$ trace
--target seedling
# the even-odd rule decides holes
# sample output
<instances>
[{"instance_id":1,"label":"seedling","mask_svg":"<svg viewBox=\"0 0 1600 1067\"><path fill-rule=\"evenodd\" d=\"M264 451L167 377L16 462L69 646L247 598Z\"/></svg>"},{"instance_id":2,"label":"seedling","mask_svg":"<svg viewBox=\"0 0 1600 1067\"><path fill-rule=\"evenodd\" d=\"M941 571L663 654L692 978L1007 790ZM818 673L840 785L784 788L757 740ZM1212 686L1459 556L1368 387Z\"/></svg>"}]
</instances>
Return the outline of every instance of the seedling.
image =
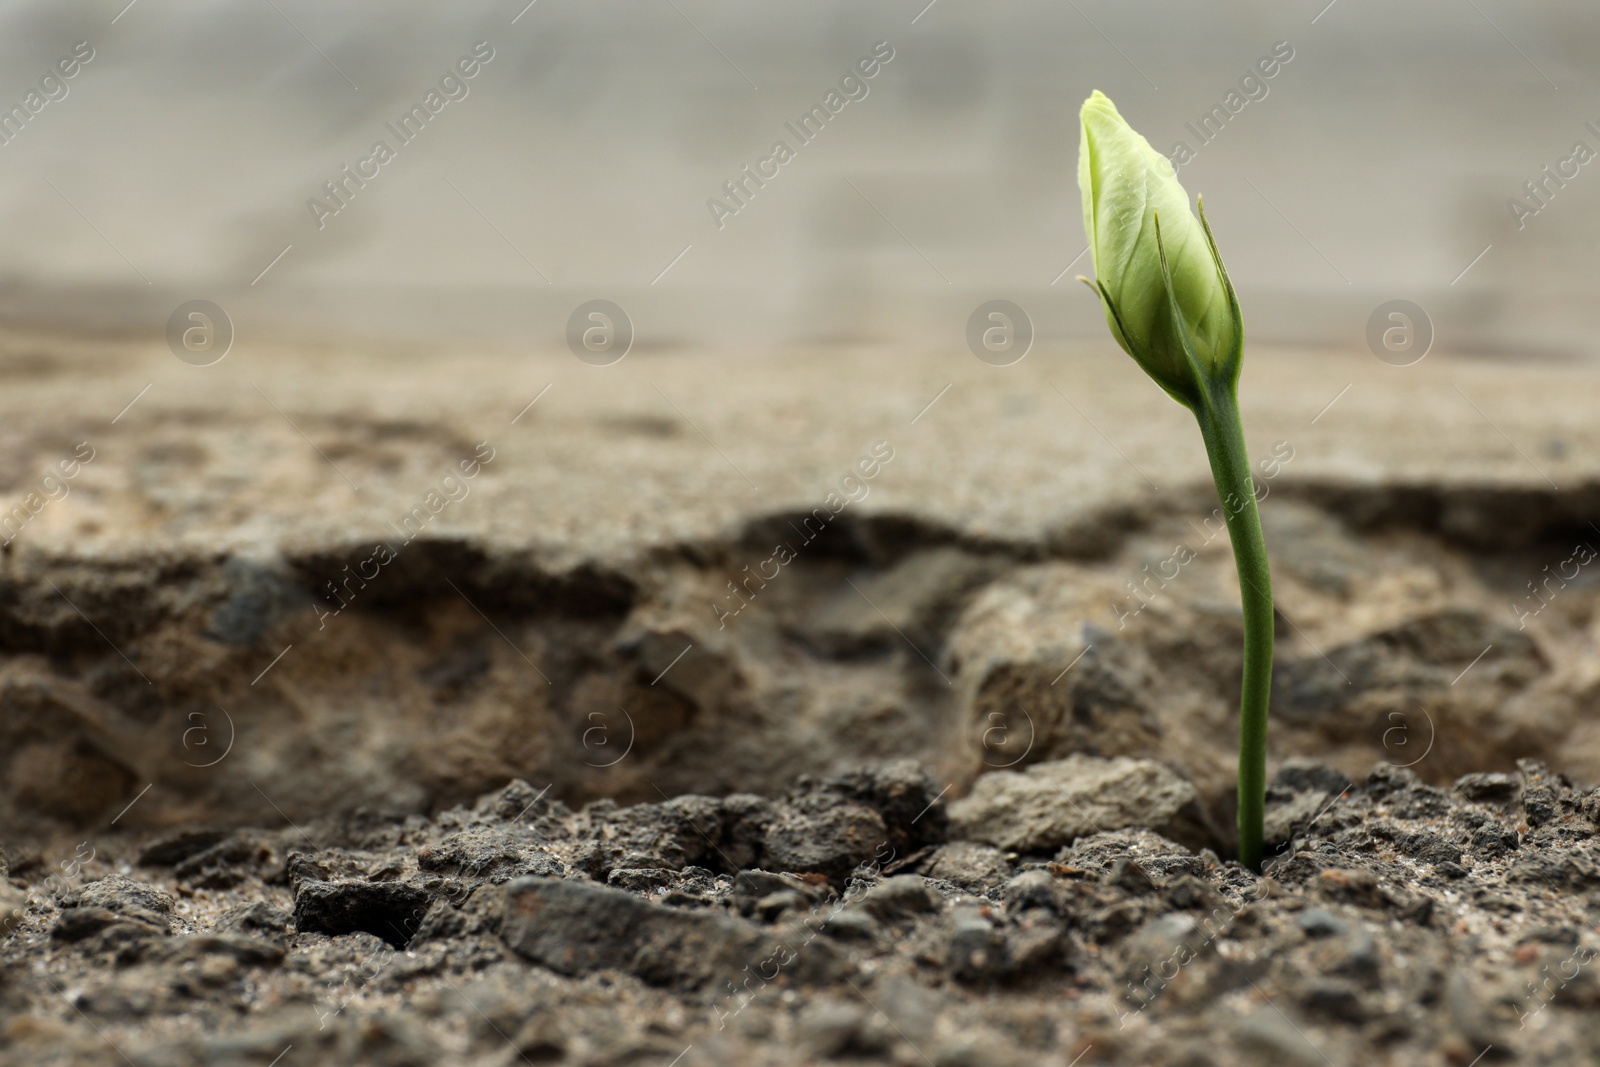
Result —
<instances>
[{"instance_id":1,"label":"seedling","mask_svg":"<svg viewBox=\"0 0 1600 1067\"><path fill-rule=\"evenodd\" d=\"M1273 608L1268 563L1237 398L1244 335L1239 305L1201 206L1197 219L1169 161L1126 123L1108 97L1096 90L1082 107L1079 170L1085 225L1097 280L1080 279L1098 294L1113 338L1169 396L1195 414L1207 453L1235 556L1243 607L1244 643L1238 782L1238 836L1241 862L1257 871L1262 861L1267 723L1273 649Z\"/></svg>"}]
</instances>

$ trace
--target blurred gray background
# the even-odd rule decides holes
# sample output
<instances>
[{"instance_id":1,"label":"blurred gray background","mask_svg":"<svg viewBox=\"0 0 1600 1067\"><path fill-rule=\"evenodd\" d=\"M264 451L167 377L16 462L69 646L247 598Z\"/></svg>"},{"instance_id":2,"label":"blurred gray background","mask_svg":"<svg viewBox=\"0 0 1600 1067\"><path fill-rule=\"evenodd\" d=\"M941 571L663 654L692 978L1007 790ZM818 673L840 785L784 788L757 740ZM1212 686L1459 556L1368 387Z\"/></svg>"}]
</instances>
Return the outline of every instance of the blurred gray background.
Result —
<instances>
[{"instance_id":1,"label":"blurred gray background","mask_svg":"<svg viewBox=\"0 0 1600 1067\"><path fill-rule=\"evenodd\" d=\"M1519 358L1585 358L1597 353L1600 165L1584 166L1520 227L1508 204L1582 140L1598 151L1600 10L1579 0L1520 5L1504 0L1181 2L903 0L739 3L711 0L511 0L469 3L147 0L9 2L0 12L0 110L20 104L59 59L87 40L95 57L0 150L0 310L6 320L158 335L177 303L205 297L230 310L241 345L270 332L369 336L427 346L485 342L558 349L568 313L586 299L614 299L632 314L640 349L695 346L759 355L799 344L873 342L956 345L977 302L1005 297L1027 308L1043 338L1102 334L1096 304L1072 281L1084 243L1075 173L1078 104L1098 87L1163 151L1182 139L1198 150L1181 175L1190 193L1203 192L1256 339L1361 347L1369 313L1388 299L1412 299L1432 315L1442 350ZM320 230L306 203L379 140L479 40L495 55L453 100ZM882 40L895 55L810 145L787 130ZM1281 41L1294 57L1204 146L1185 125L1212 110ZM783 138L797 157L719 229L706 203Z\"/></svg>"}]
</instances>

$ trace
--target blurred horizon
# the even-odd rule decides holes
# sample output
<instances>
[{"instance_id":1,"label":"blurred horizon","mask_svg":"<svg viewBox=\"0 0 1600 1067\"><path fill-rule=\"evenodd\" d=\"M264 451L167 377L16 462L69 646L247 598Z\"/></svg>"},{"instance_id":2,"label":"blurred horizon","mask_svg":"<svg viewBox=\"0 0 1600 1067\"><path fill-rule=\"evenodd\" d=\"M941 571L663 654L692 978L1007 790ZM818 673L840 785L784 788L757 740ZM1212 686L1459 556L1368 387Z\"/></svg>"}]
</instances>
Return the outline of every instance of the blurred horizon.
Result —
<instances>
[{"instance_id":1,"label":"blurred horizon","mask_svg":"<svg viewBox=\"0 0 1600 1067\"><path fill-rule=\"evenodd\" d=\"M1099 309L1071 278L1089 269L1075 178L1078 104L1097 87L1163 152L1184 141L1194 152L1180 172L1188 192L1203 194L1256 341L1360 348L1374 308L1404 298L1429 312L1440 349L1473 355L1583 359L1600 356L1600 313L1588 292L1600 242L1600 181L1585 162L1552 181L1579 141L1600 152L1600 100L1589 58L1600 41L1600 11L1566 0L1524 11L1501 0L1434 0L1396 7L1363 0L1211 5L1020 2L987 8L952 0L746 7L702 0L319 5L293 0L254 5L115 0L70 6L27 0L0 12L0 112L48 97L1 147L0 313L9 324L159 336L179 303L206 298L226 308L241 339L285 332L405 340L442 347L481 342L559 349L569 312L588 299L615 300L631 315L639 349L693 347L748 354L813 343L961 344L967 315L990 298L1020 303L1041 338L1103 337ZM781 139L794 154L738 204L724 185L761 166ZM790 130L843 84L847 100L808 141ZM449 96L408 141L390 130L432 90ZM355 185L345 178L383 139L395 156ZM94 53L70 78L53 74L81 41ZM482 41L489 54L469 78L457 65ZM868 78L855 72L875 48L893 50ZM346 202L332 200L324 183L343 180ZM317 219L311 199L339 210Z\"/></svg>"}]
</instances>

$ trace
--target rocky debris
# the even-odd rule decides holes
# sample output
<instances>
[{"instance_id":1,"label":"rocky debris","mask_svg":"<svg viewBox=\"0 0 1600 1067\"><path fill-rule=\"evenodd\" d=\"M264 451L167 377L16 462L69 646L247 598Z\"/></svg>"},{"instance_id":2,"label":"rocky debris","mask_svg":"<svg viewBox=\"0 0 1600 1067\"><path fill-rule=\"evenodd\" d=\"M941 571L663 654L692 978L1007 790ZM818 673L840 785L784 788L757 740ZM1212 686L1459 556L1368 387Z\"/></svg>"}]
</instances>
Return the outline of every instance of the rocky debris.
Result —
<instances>
[{"instance_id":1,"label":"rocky debris","mask_svg":"<svg viewBox=\"0 0 1600 1067\"><path fill-rule=\"evenodd\" d=\"M556 481L536 492L494 461L490 489L414 542L325 627L310 606L335 576L369 568L373 537L414 504L425 474L464 449L456 426L367 417L341 404L319 414L318 443L364 459L373 494L329 508L287 509L274 487L310 474L282 452L305 441L246 410L202 426L175 410L154 441L103 457L105 479L67 512L97 495L126 521L60 522L61 552L16 549L4 692L15 713L0 724L0 824L103 827L183 745L190 768L222 754L231 724L203 696L248 688L266 654L298 641L292 688L253 687L252 758L280 779L259 784L294 822L355 808L421 815L520 776L534 783L494 801L500 821L545 814L541 789L576 806L609 797L624 805L684 794L781 794L803 774L825 779L867 762L914 755L947 781L1077 754L1158 760L1195 785L1206 807L1227 822L1239 650L1236 589L1224 535L1211 536L1209 484L1138 500L1096 463L1076 464L1095 485L1086 497L1051 476L1021 483L1048 496L1013 510L1014 494L979 493L955 506L942 473L917 494L900 481L932 458L892 466L894 486L844 511L774 579L749 578L813 500L685 496L686 485L640 476L664 495L631 500L602 495L569 464L541 468ZM1522 594L1546 546L1529 538L1581 529L1588 491L1489 490L1465 483L1360 487L1278 483L1262 511L1285 582L1273 756L1312 751L1351 774L1384 757L1406 763L1439 742L1420 771L1437 785L1468 771L1509 773L1517 756L1539 756L1591 780L1600 766L1584 712L1593 696L1582 636L1597 588L1562 578L1559 608ZM240 867L216 835L267 812L249 775L182 773L130 812L153 827L199 822L139 858L143 866L185 866L190 887L222 890ZM169 543L139 486L174 475L173 455L196 456L181 488L238 517L238 489L293 538L237 536L194 509ZM609 395L585 399L589 429L633 442L648 425L679 470L705 472L683 439L645 411L619 416ZM658 856L618 826L620 856L599 847L592 871L712 864L684 839ZM61 597L116 618L112 640L135 647L162 701L136 699L122 660ZM53 451L42 405L18 405L18 439ZM586 499L555 531L546 521L554 484ZM1462 549L1459 537L1492 517L1504 525L1490 552ZM509 492L533 510L514 523L485 502ZM510 676L535 661L552 675L543 691ZM220 456L272 474L235 485ZM1290 478L1334 455L1303 450ZM526 437L505 447L534 462L544 453ZM235 426L253 425L256 443L239 453ZM727 847L728 867L767 862ZM743 605L724 628L710 604ZM665 525L656 509L668 500L686 509ZM1029 460L1060 470L1050 448ZM120 545L118 529L155 537ZM1507 607L1534 613L1523 630ZM1449 685L1470 665L1472 685Z\"/></svg>"},{"instance_id":2,"label":"rocky debris","mask_svg":"<svg viewBox=\"0 0 1600 1067\"><path fill-rule=\"evenodd\" d=\"M560 834L560 817L569 813L563 804L549 797L550 788L537 789L524 779L514 778L502 788L485 794L476 800L471 815L474 820L491 824L511 823L528 826L544 835Z\"/></svg>"},{"instance_id":3,"label":"rocky debris","mask_svg":"<svg viewBox=\"0 0 1600 1067\"><path fill-rule=\"evenodd\" d=\"M96 938L100 948L111 948L150 937L168 935L172 929L171 915L174 899L160 888L119 875L113 874L87 884L80 892L65 896L61 910L51 930L51 936L59 942L74 943Z\"/></svg>"},{"instance_id":4,"label":"rocky debris","mask_svg":"<svg viewBox=\"0 0 1600 1067\"><path fill-rule=\"evenodd\" d=\"M1012 965L1005 936L981 909L967 908L959 910L951 916L945 966L953 978L962 983L975 984L996 980L1009 973Z\"/></svg>"},{"instance_id":5,"label":"rocky debris","mask_svg":"<svg viewBox=\"0 0 1600 1067\"><path fill-rule=\"evenodd\" d=\"M566 871L564 865L553 855L542 836L524 828L497 826L464 830L418 850L416 859L419 870L434 877L423 884L435 893L462 892L481 883L498 884L526 875L562 876Z\"/></svg>"},{"instance_id":6,"label":"rocky debris","mask_svg":"<svg viewBox=\"0 0 1600 1067\"><path fill-rule=\"evenodd\" d=\"M731 868L742 869L758 866L763 858L763 839L766 828L775 818L774 803L765 797L742 793L735 793L722 798L723 836L718 845L718 857Z\"/></svg>"},{"instance_id":7,"label":"rocky debris","mask_svg":"<svg viewBox=\"0 0 1600 1067\"><path fill-rule=\"evenodd\" d=\"M784 798L791 803L808 794L834 794L853 800L874 810L883 821L890 845L901 858L925 846L944 842L948 831L948 813L941 799L944 791L927 771L911 760L900 760L820 780L803 780Z\"/></svg>"},{"instance_id":8,"label":"rocky debris","mask_svg":"<svg viewBox=\"0 0 1600 1067\"><path fill-rule=\"evenodd\" d=\"M1127 861L1135 862L1154 879L1160 881L1179 874L1191 874L1207 877L1218 877L1221 861L1208 849L1202 849L1198 854L1153 831L1141 828L1099 832L1081 838L1056 854L1056 863L1072 871L1105 879L1110 877L1117 864Z\"/></svg>"},{"instance_id":9,"label":"rocky debris","mask_svg":"<svg viewBox=\"0 0 1600 1067\"><path fill-rule=\"evenodd\" d=\"M184 828L156 837L139 851L136 862L141 867L175 865L209 849L230 837L234 831L226 828Z\"/></svg>"},{"instance_id":10,"label":"rocky debris","mask_svg":"<svg viewBox=\"0 0 1600 1067\"><path fill-rule=\"evenodd\" d=\"M1310 908L1300 913L1296 919L1297 925L1310 937L1315 938L1330 937L1344 933L1348 928L1346 923L1328 911L1322 908Z\"/></svg>"},{"instance_id":11,"label":"rocky debris","mask_svg":"<svg viewBox=\"0 0 1600 1067\"><path fill-rule=\"evenodd\" d=\"M358 1064L374 1067L433 1067L448 1060L441 1042L428 1033L427 1022L401 1010L356 1016L354 1012L338 1013L324 1007L319 1015L302 1005L272 1010L227 1033L194 1033L151 1047L150 1062L169 1067L239 1067L249 1064L269 1064L274 1056L305 1056L307 1063Z\"/></svg>"},{"instance_id":12,"label":"rocky debris","mask_svg":"<svg viewBox=\"0 0 1600 1067\"><path fill-rule=\"evenodd\" d=\"M881 931L879 923L870 915L862 911L851 909L841 909L825 916L820 927L822 932L837 941L854 941L866 943L875 943Z\"/></svg>"},{"instance_id":13,"label":"rocky debris","mask_svg":"<svg viewBox=\"0 0 1600 1067\"><path fill-rule=\"evenodd\" d=\"M1148 698L1158 677L1145 645L1120 631L1112 607L1130 596L1115 580L1084 567L1051 562L1018 570L978 592L961 616L950 637L948 658L963 696L969 733L988 767L1006 767L1080 752L1103 756L1150 754L1158 745L1163 728Z\"/></svg>"},{"instance_id":14,"label":"rocky debris","mask_svg":"<svg viewBox=\"0 0 1600 1067\"><path fill-rule=\"evenodd\" d=\"M104 908L130 914L150 914L168 916L175 905L172 896L160 888L120 875L113 874L89 883L78 895L77 902L81 907Z\"/></svg>"},{"instance_id":15,"label":"rocky debris","mask_svg":"<svg viewBox=\"0 0 1600 1067\"><path fill-rule=\"evenodd\" d=\"M891 924L913 919L918 916L937 912L942 904L940 897L928 887L926 880L921 875L897 875L882 880L864 894L860 901L860 908L882 922Z\"/></svg>"},{"instance_id":16,"label":"rocky debris","mask_svg":"<svg viewBox=\"0 0 1600 1067\"><path fill-rule=\"evenodd\" d=\"M1271 788L1302 793L1319 793L1326 797L1335 797L1347 791L1353 784L1349 777L1337 769L1309 758L1297 757L1283 761L1271 779Z\"/></svg>"},{"instance_id":17,"label":"rocky debris","mask_svg":"<svg viewBox=\"0 0 1600 1067\"><path fill-rule=\"evenodd\" d=\"M235 907L224 913L214 926L214 932L220 934L235 933L262 939L285 941L294 933L294 922L292 914L265 901L258 900Z\"/></svg>"},{"instance_id":18,"label":"rocky debris","mask_svg":"<svg viewBox=\"0 0 1600 1067\"><path fill-rule=\"evenodd\" d=\"M938 878L970 891L987 894L1003 884L1012 874L1014 856L994 847L967 841L954 841L940 847L923 865L923 870L931 877Z\"/></svg>"},{"instance_id":19,"label":"rocky debris","mask_svg":"<svg viewBox=\"0 0 1600 1067\"><path fill-rule=\"evenodd\" d=\"M1352 784L1349 778L1335 769L1305 758L1295 758L1285 762L1269 782L1266 800L1267 808L1264 829L1265 842L1270 847L1283 845L1298 835L1302 835L1327 811L1328 807L1347 792Z\"/></svg>"},{"instance_id":20,"label":"rocky debris","mask_svg":"<svg viewBox=\"0 0 1600 1067\"><path fill-rule=\"evenodd\" d=\"M1455 789L1461 796L1470 801L1490 803L1504 803L1515 799L1522 785L1517 775L1500 773L1475 773L1461 776L1456 780Z\"/></svg>"},{"instance_id":21,"label":"rocky debris","mask_svg":"<svg viewBox=\"0 0 1600 1067\"><path fill-rule=\"evenodd\" d=\"M951 805L952 835L1010 850L1037 853L1053 850L1095 833L1143 826L1196 849L1214 843L1195 788L1164 766L1152 761L1123 758L1105 759L1076 755L1063 760L1031 765L1025 772L995 771L978 778L969 795Z\"/></svg>"},{"instance_id":22,"label":"rocky debris","mask_svg":"<svg viewBox=\"0 0 1600 1067\"><path fill-rule=\"evenodd\" d=\"M4 937L20 926L23 920L27 903L25 894L10 883L7 878L8 870L6 865L4 849L0 846L0 938Z\"/></svg>"},{"instance_id":23,"label":"rocky debris","mask_svg":"<svg viewBox=\"0 0 1600 1067\"><path fill-rule=\"evenodd\" d=\"M1324 1067L1329 1061L1309 1039L1296 1030L1292 1022L1286 1021L1270 1007L1257 1009L1247 1016L1236 1021L1230 1029L1234 1046L1247 1058L1242 1063L1267 1067Z\"/></svg>"},{"instance_id":24,"label":"rocky debris","mask_svg":"<svg viewBox=\"0 0 1600 1067\"><path fill-rule=\"evenodd\" d=\"M10 877L36 893L0 952L7 1047L0 1061L47 1062L46 1050L89 1064L124 1063L78 1013L137 1063L268 1063L288 1046L375 1065L507 1059L562 1065L626 1062L795 1067L824 1059L942 1064L1110 1064L1471 1062L1488 1047L1524 1062L1574 1062L1569 1052L1600 1042L1595 909L1600 903L1600 834L1593 794L1529 761L1507 782L1444 790L1386 764L1353 781L1333 768L1298 759L1276 768L1275 798L1324 797L1322 814L1296 827L1262 877L1140 825L1080 833L1056 846L1010 850L971 839L961 801L931 841L922 829L938 790L913 769L880 767L806 783L783 795L573 810L541 801L535 814L491 798L433 816L334 820L308 829L328 846L308 853L298 830L239 832L285 861L264 874L249 853L226 891L196 889L165 861L138 878L121 873L120 857L192 858L226 843L96 842L113 871L54 896L41 890L48 862L16 863ZM703 815L720 848L741 823L748 856L771 862L769 829L813 818L823 798L868 812L911 851L832 872L731 865L714 849L704 865L610 867L602 878L563 858L635 845L643 826L678 835L685 811ZM1024 826L1050 812L1044 804L1011 810ZM1115 784L1114 760L1077 760L1093 769ZM1057 781L1045 767L1001 776ZM654 854L682 856L677 836Z\"/></svg>"},{"instance_id":25,"label":"rocky debris","mask_svg":"<svg viewBox=\"0 0 1600 1067\"><path fill-rule=\"evenodd\" d=\"M785 797L765 826L760 845L768 864L781 870L818 873L838 882L863 863L883 867L906 860L923 848L945 840L949 820L934 780L913 762L900 762L822 780L803 777Z\"/></svg>"},{"instance_id":26,"label":"rocky debris","mask_svg":"<svg viewBox=\"0 0 1600 1067\"><path fill-rule=\"evenodd\" d=\"M1160 963L1170 960L1185 967L1196 958L1208 940L1198 920L1192 915L1174 912L1160 915L1146 922L1127 938L1121 947L1130 980L1135 980L1155 966L1159 978L1170 980L1160 974Z\"/></svg>"},{"instance_id":27,"label":"rocky debris","mask_svg":"<svg viewBox=\"0 0 1600 1067\"><path fill-rule=\"evenodd\" d=\"M685 796L658 804L648 803L620 809L613 801L600 801L584 810L584 818L599 829L585 855L578 861L592 877L603 878L616 868L659 868L677 870L691 864L715 863L715 848L723 832L721 803L714 797Z\"/></svg>"},{"instance_id":28,"label":"rocky debris","mask_svg":"<svg viewBox=\"0 0 1600 1067\"><path fill-rule=\"evenodd\" d=\"M811 1055L828 1059L852 1057L881 1058L894 1046L896 1037L892 1026L862 1003L824 997L803 1008L797 1023L804 1047Z\"/></svg>"},{"instance_id":29,"label":"rocky debris","mask_svg":"<svg viewBox=\"0 0 1600 1067\"><path fill-rule=\"evenodd\" d=\"M818 906L833 895L828 887L795 875L773 873L756 869L741 872L731 882L731 892L734 908L745 917L759 917L762 921L771 922L788 912L802 912Z\"/></svg>"},{"instance_id":30,"label":"rocky debris","mask_svg":"<svg viewBox=\"0 0 1600 1067\"><path fill-rule=\"evenodd\" d=\"M900 761L823 779L802 777L788 793L774 800L741 793L719 798L692 795L624 808L608 800L588 806L573 821L573 831L545 835L499 828L473 831L471 837L423 850L418 862L426 871L463 869L476 862L500 878L521 863L526 874L560 874L558 859L600 881L619 871L680 871L692 865L731 875L748 866L820 875L839 884L863 863L880 867L903 862L945 839L949 820L933 777L915 763Z\"/></svg>"},{"instance_id":31,"label":"rocky debris","mask_svg":"<svg viewBox=\"0 0 1600 1067\"><path fill-rule=\"evenodd\" d=\"M69 907L62 910L51 930L51 936L57 940L70 943L85 940L114 927L124 927L131 933L164 935L170 932L170 926L163 917L147 912L127 912L98 907Z\"/></svg>"},{"instance_id":32,"label":"rocky debris","mask_svg":"<svg viewBox=\"0 0 1600 1067\"><path fill-rule=\"evenodd\" d=\"M764 852L772 864L783 870L818 873L836 881L841 880L859 865L893 856L887 827L881 815L870 807L846 798L808 793L797 798L798 803L769 824L763 842Z\"/></svg>"},{"instance_id":33,"label":"rocky debris","mask_svg":"<svg viewBox=\"0 0 1600 1067\"><path fill-rule=\"evenodd\" d=\"M134 940L118 952L116 959L119 964L175 965L180 968L193 967L217 977L230 976L245 968L277 966L285 959L288 950L282 944L247 936L203 933L181 935L165 938Z\"/></svg>"},{"instance_id":34,"label":"rocky debris","mask_svg":"<svg viewBox=\"0 0 1600 1067\"><path fill-rule=\"evenodd\" d=\"M581 975L605 968L623 969L649 983L699 989L719 981L743 981L752 973L763 986L768 982L814 984L838 981L847 970L843 958L825 941L815 941L805 926L786 930L783 938L737 918L655 905L620 890L551 879L521 878L506 886L501 934L508 945L522 955L565 975Z\"/></svg>"},{"instance_id":35,"label":"rocky debris","mask_svg":"<svg viewBox=\"0 0 1600 1067\"><path fill-rule=\"evenodd\" d=\"M649 898L665 904L682 907L705 907L724 901L728 898L733 879L725 875L719 875L705 868L690 866L680 871L665 869L614 869L607 878L607 885L641 893ZM768 901L765 910L770 911L772 902Z\"/></svg>"},{"instance_id":36,"label":"rocky debris","mask_svg":"<svg viewBox=\"0 0 1600 1067\"><path fill-rule=\"evenodd\" d=\"M225 889L253 877L271 879L280 876L284 863L282 852L270 836L252 831L229 832L212 844L205 844L212 836L209 831L180 842L169 839L149 849L139 858L140 866L159 866L171 863L176 876L195 888Z\"/></svg>"},{"instance_id":37,"label":"rocky debris","mask_svg":"<svg viewBox=\"0 0 1600 1067\"><path fill-rule=\"evenodd\" d=\"M426 889L402 882L353 880L347 881L325 881L313 878L301 878L295 883L293 919L296 931L319 933L335 936L360 932L370 934L395 947L403 947L415 935L431 901Z\"/></svg>"}]
</instances>

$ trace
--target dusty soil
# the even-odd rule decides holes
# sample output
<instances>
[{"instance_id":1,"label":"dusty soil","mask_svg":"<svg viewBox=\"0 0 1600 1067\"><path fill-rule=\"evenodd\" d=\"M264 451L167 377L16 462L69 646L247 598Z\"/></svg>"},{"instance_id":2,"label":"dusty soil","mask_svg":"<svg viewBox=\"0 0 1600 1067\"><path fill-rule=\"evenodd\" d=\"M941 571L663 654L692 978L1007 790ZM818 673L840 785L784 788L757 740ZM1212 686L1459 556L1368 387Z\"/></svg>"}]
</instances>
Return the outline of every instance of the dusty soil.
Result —
<instances>
[{"instance_id":1,"label":"dusty soil","mask_svg":"<svg viewBox=\"0 0 1600 1067\"><path fill-rule=\"evenodd\" d=\"M465 356L448 366L406 353L260 349L203 370L135 345L0 338L6 492L28 510L0 557L0 917L0 1054L19 1062L757 1064L818 1062L1112 1064L1589 1062L1595 1053L1596 831L1600 590L1589 542L1600 544L1600 443L1593 377L1570 368L1422 364L1405 377L1368 359L1263 353L1246 383L1280 618L1271 743L1273 868L1260 880L1229 862L1240 635L1236 587L1192 428L1120 359L1057 350L1001 370L939 353L821 353L730 374L727 362L668 352L601 369L550 357Z\"/></svg>"},{"instance_id":2,"label":"dusty soil","mask_svg":"<svg viewBox=\"0 0 1600 1067\"><path fill-rule=\"evenodd\" d=\"M1272 819L1283 846L1264 878L1141 828L1083 832L1069 804L1056 804L1069 846L1008 851L968 839L931 778L910 762L800 784L780 797L687 795L625 808L603 800L576 812L522 781L434 817L321 819L292 827L111 837L61 871L32 851L11 855L10 883L29 895L19 926L2 947L5 1063L740 1064L1342 1064L1589 1063L1600 1053L1600 987L1590 963L1600 949L1600 791L1581 791L1529 760L1517 774L1473 774L1442 790L1384 764L1357 783L1324 764L1289 763L1272 783ZM1124 777L1095 791L1102 801L1161 804L1148 783Z\"/></svg>"}]
</instances>

